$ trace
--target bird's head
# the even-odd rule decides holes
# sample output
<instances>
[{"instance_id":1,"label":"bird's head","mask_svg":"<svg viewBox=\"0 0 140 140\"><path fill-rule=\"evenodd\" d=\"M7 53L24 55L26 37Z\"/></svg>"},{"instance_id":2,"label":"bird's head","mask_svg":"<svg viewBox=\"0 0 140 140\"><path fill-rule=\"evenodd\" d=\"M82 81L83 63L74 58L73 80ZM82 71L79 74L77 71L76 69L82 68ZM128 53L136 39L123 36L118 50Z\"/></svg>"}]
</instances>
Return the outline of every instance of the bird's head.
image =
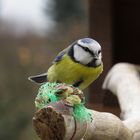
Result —
<instances>
[{"instance_id":1,"label":"bird's head","mask_svg":"<svg viewBox=\"0 0 140 140\"><path fill-rule=\"evenodd\" d=\"M71 48L69 53L68 53L74 61L87 66L92 67L96 67L102 64L102 57L101 48L100 44L96 41L90 38L82 38L84 39L80 39L76 41L76 42L71 45Z\"/></svg>"}]
</instances>

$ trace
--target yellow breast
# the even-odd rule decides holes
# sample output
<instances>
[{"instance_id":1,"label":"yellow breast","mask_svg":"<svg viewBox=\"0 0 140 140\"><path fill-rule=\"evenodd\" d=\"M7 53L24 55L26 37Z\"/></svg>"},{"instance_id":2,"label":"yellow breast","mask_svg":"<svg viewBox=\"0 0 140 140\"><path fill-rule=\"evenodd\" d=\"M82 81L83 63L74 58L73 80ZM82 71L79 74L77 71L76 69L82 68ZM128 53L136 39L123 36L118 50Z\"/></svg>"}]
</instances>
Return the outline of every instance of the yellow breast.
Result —
<instances>
[{"instance_id":1,"label":"yellow breast","mask_svg":"<svg viewBox=\"0 0 140 140\"><path fill-rule=\"evenodd\" d=\"M57 81L72 85L77 82L81 80L84 81L80 84L79 88L82 89L86 88L90 84L95 80L96 80L98 76L102 73L103 69L103 65L99 65L101 66L95 68L93 67L88 67L75 62L71 60L71 58L67 55L65 55L63 59L60 62L56 63L49 68L47 73L48 77L47 77L49 82L55 82Z\"/></svg>"}]
</instances>

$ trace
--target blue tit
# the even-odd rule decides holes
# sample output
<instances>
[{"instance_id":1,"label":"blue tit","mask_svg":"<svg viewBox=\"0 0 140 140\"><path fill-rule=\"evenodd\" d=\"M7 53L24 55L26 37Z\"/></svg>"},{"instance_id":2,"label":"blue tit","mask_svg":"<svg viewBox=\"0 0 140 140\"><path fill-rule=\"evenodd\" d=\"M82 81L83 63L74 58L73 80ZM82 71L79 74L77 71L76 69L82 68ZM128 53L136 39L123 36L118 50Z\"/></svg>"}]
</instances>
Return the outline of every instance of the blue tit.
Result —
<instances>
[{"instance_id":1,"label":"blue tit","mask_svg":"<svg viewBox=\"0 0 140 140\"><path fill-rule=\"evenodd\" d=\"M97 79L100 74L102 73L103 69L102 57L101 48L100 44L96 41L90 38L84 38L76 41L69 46L58 54L54 60L52 65L48 70L47 72L40 75L34 76L29 77L29 80L41 84L48 81L49 82L56 82L69 84L74 86L77 87L82 90L89 86L93 81Z\"/></svg>"}]
</instances>

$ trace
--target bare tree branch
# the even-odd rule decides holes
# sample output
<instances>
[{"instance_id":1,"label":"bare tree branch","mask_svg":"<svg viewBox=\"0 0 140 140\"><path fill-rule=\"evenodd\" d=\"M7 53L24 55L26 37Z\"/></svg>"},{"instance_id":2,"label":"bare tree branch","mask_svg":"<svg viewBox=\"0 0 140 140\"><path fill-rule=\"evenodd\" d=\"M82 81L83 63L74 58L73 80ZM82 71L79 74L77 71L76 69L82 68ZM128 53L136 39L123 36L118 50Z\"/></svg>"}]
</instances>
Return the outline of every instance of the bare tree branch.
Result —
<instances>
[{"instance_id":1,"label":"bare tree branch","mask_svg":"<svg viewBox=\"0 0 140 140\"><path fill-rule=\"evenodd\" d=\"M121 63L117 64L111 69L106 78L104 82L103 87L105 89L109 89L112 93L116 95L119 101L120 106L121 110L121 118L125 119L124 120L123 123L132 131L134 136L133 139L135 140L139 140L140 138L140 74L140 66L127 63Z\"/></svg>"},{"instance_id":2,"label":"bare tree branch","mask_svg":"<svg viewBox=\"0 0 140 140\"><path fill-rule=\"evenodd\" d=\"M36 112L34 118L33 116L33 121L34 127L39 137L43 140L140 140L140 79L139 74L140 70L140 66L138 66L126 63L121 63L116 65L111 69L106 78L102 87L109 90L117 96L121 109L121 116L123 119L123 121L116 116L110 113L100 112L95 111L90 109L91 115L90 120L79 121L78 119L73 116L73 107L68 104L63 100L57 101L59 102L50 103L46 106Z\"/></svg>"},{"instance_id":3,"label":"bare tree branch","mask_svg":"<svg viewBox=\"0 0 140 140\"><path fill-rule=\"evenodd\" d=\"M39 137L43 140L132 140L132 133L128 130L119 118L114 115L110 113L103 113L95 111L92 111L91 119L92 120L88 121L81 122L77 120L71 115L73 111L71 107L67 107L64 103L60 101L61 102L54 103L36 112L34 117L33 119L33 123L36 131Z\"/></svg>"}]
</instances>

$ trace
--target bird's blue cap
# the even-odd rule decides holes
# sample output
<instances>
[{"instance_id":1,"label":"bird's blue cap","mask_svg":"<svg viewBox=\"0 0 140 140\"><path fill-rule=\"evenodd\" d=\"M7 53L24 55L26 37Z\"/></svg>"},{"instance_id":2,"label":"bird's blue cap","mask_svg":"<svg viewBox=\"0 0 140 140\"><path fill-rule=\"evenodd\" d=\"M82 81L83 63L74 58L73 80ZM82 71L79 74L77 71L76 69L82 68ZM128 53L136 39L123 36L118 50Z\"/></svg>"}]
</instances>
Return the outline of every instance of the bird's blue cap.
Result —
<instances>
[{"instance_id":1,"label":"bird's blue cap","mask_svg":"<svg viewBox=\"0 0 140 140\"><path fill-rule=\"evenodd\" d=\"M85 38L81 39L81 42L88 44L94 43L93 42L94 40L90 38Z\"/></svg>"}]
</instances>

